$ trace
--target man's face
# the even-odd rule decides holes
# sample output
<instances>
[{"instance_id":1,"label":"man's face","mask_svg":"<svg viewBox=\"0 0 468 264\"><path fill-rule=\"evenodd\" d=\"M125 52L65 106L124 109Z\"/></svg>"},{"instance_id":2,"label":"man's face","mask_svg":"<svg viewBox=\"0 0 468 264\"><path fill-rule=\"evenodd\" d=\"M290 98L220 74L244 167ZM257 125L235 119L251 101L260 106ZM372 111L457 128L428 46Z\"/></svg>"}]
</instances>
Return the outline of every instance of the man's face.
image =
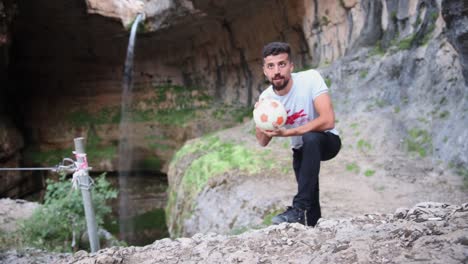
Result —
<instances>
[{"instance_id":1,"label":"man's face","mask_svg":"<svg viewBox=\"0 0 468 264\"><path fill-rule=\"evenodd\" d=\"M288 84L291 78L291 74L294 68L293 63L289 61L289 57L287 53L281 53L277 55L270 55L264 58L264 63L263 67L264 73L273 87L276 91L280 91L284 89Z\"/></svg>"}]
</instances>

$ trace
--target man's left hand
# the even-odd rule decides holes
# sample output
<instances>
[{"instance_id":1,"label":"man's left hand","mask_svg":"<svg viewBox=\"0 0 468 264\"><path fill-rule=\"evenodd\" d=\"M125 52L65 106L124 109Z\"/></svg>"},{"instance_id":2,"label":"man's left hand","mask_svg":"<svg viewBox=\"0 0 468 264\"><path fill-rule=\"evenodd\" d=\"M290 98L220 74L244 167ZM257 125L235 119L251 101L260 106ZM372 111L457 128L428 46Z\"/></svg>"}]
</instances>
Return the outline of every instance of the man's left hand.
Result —
<instances>
[{"instance_id":1,"label":"man's left hand","mask_svg":"<svg viewBox=\"0 0 468 264\"><path fill-rule=\"evenodd\" d=\"M267 135L267 136L272 137L284 137L288 136L287 133L287 129L283 127L274 126L274 129L272 130L263 130L261 131Z\"/></svg>"}]
</instances>

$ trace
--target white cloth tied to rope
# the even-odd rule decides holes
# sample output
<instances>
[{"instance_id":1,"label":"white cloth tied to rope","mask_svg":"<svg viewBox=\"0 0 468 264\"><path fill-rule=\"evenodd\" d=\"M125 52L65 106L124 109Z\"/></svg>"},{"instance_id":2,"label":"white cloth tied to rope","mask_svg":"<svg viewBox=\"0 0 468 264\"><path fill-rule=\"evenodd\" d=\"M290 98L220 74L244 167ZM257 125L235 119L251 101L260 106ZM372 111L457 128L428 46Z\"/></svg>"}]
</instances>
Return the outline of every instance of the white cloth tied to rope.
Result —
<instances>
[{"instance_id":1,"label":"white cloth tied to rope","mask_svg":"<svg viewBox=\"0 0 468 264\"><path fill-rule=\"evenodd\" d=\"M72 181L72 188L76 189L80 188L89 190L94 183L94 182L90 176L89 178L88 171L89 169L87 161L86 154L84 153L76 153L74 150L73 153L78 161L74 162L76 168L71 181ZM82 179L88 177L87 181L83 182L82 183Z\"/></svg>"}]
</instances>

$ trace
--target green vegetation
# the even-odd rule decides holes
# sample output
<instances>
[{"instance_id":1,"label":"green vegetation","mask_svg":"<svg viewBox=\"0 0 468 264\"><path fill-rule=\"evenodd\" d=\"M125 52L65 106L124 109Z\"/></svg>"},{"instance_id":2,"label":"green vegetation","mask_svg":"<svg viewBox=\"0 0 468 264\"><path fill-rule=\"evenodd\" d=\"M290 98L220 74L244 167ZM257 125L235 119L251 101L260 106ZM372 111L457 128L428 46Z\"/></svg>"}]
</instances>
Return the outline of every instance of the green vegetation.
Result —
<instances>
[{"instance_id":1,"label":"green vegetation","mask_svg":"<svg viewBox=\"0 0 468 264\"><path fill-rule=\"evenodd\" d=\"M362 79L366 78L368 74L368 70L366 69L362 70L359 72L359 77Z\"/></svg>"},{"instance_id":2,"label":"green vegetation","mask_svg":"<svg viewBox=\"0 0 468 264\"><path fill-rule=\"evenodd\" d=\"M354 162L350 163L346 165L346 170L350 172L352 172L356 174L359 174L360 170L360 167Z\"/></svg>"},{"instance_id":3,"label":"green vegetation","mask_svg":"<svg viewBox=\"0 0 468 264\"><path fill-rule=\"evenodd\" d=\"M332 84L332 80L328 77L326 77L325 80L325 82L328 88L330 88Z\"/></svg>"},{"instance_id":4,"label":"green vegetation","mask_svg":"<svg viewBox=\"0 0 468 264\"><path fill-rule=\"evenodd\" d=\"M321 21L321 26L328 26L331 22L327 16L322 16Z\"/></svg>"},{"instance_id":5,"label":"green vegetation","mask_svg":"<svg viewBox=\"0 0 468 264\"><path fill-rule=\"evenodd\" d=\"M346 6L344 0L339 0L339 3L342 8L346 9Z\"/></svg>"},{"instance_id":6,"label":"green vegetation","mask_svg":"<svg viewBox=\"0 0 468 264\"><path fill-rule=\"evenodd\" d=\"M385 100L381 99L376 99L375 104L377 107L382 108L386 105L387 105L387 102Z\"/></svg>"},{"instance_id":7,"label":"green vegetation","mask_svg":"<svg viewBox=\"0 0 468 264\"><path fill-rule=\"evenodd\" d=\"M305 64L302 68L294 68L294 72L293 70L294 73L305 71L312 69L314 68L310 65Z\"/></svg>"},{"instance_id":8,"label":"green vegetation","mask_svg":"<svg viewBox=\"0 0 468 264\"><path fill-rule=\"evenodd\" d=\"M266 226L270 226L272 223L272 218L277 215L283 212L283 209L279 209L275 210L265 216L263 221L262 224Z\"/></svg>"},{"instance_id":9,"label":"green vegetation","mask_svg":"<svg viewBox=\"0 0 468 264\"><path fill-rule=\"evenodd\" d=\"M464 187L468 189L468 168L464 167L459 167L455 169L456 174L460 175L459 176L463 177L463 179Z\"/></svg>"},{"instance_id":10,"label":"green vegetation","mask_svg":"<svg viewBox=\"0 0 468 264\"><path fill-rule=\"evenodd\" d=\"M131 122L160 122L164 124L182 124L190 119L195 117L197 109L203 109L214 99L208 95L203 89L195 87L186 87L174 85L163 85L161 86L154 86L152 91L143 99L135 98L132 106L129 112ZM79 126L83 126L107 124L114 124L120 122L121 118L121 110L120 105L111 107L103 107L97 112L92 113L85 109L81 108L66 114L66 118L72 125ZM166 103L165 107L161 108L162 102ZM143 103L144 108L138 103Z\"/></svg>"},{"instance_id":11,"label":"green vegetation","mask_svg":"<svg viewBox=\"0 0 468 264\"><path fill-rule=\"evenodd\" d=\"M369 52L370 56L381 56L385 55L386 51L383 47L380 41L381 40L379 40L371 51Z\"/></svg>"},{"instance_id":12,"label":"green vegetation","mask_svg":"<svg viewBox=\"0 0 468 264\"><path fill-rule=\"evenodd\" d=\"M154 155L155 156L148 156L143 159L141 166L141 168L146 169L144 170L160 171L162 166L162 162L158 157Z\"/></svg>"},{"instance_id":13,"label":"green vegetation","mask_svg":"<svg viewBox=\"0 0 468 264\"><path fill-rule=\"evenodd\" d=\"M357 143L357 147L360 151L365 152L371 150L372 148L371 144L363 139L360 139Z\"/></svg>"},{"instance_id":14,"label":"green vegetation","mask_svg":"<svg viewBox=\"0 0 468 264\"><path fill-rule=\"evenodd\" d=\"M405 106L406 105L409 103L409 99L408 96L403 96L402 98L402 102Z\"/></svg>"},{"instance_id":15,"label":"green vegetation","mask_svg":"<svg viewBox=\"0 0 468 264\"><path fill-rule=\"evenodd\" d=\"M369 169L365 171L364 174L366 177L370 177L374 175L376 173L374 172L376 171L372 170Z\"/></svg>"},{"instance_id":16,"label":"green vegetation","mask_svg":"<svg viewBox=\"0 0 468 264\"><path fill-rule=\"evenodd\" d=\"M230 113L231 116L232 114L233 119L239 123L245 122L243 121L245 120L243 119L252 117L253 110L253 106L245 107L246 106L242 107L234 108Z\"/></svg>"},{"instance_id":17,"label":"green vegetation","mask_svg":"<svg viewBox=\"0 0 468 264\"><path fill-rule=\"evenodd\" d=\"M394 109L394 113L396 113L396 114L400 112L400 110L401 110L399 106L395 106Z\"/></svg>"},{"instance_id":18,"label":"green vegetation","mask_svg":"<svg viewBox=\"0 0 468 264\"><path fill-rule=\"evenodd\" d=\"M414 128L410 130L409 129L408 136L405 140L405 144L408 152L413 152L418 153L421 157L425 157L432 152L432 138L430 134L426 131L421 129L415 128Z\"/></svg>"},{"instance_id":19,"label":"green vegetation","mask_svg":"<svg viewBox=\"0 0 468 264\"><path fill-rule=\"evenodd\" d=\"M91 113L84 109L80 108L66 114L66 118L72 125L77 126L84 126L96 124L112 124L119 123L121 118L121 111L120 107L104 107L96 113Z\"/></svg>"},{"instance_id":20,"label":"green vegetation","mask_svg":"<svg viewBox=\"0 0 468 264\"><path fill-rule=\"evenodd\" d=\"M422 22L421 18L422 17L418 16L413 24L413 27L417 28Z\"/></svg>"},{"instance_id":21,"label":"green vegetation","mask_svg":"<svg viewBox=\"0 0 468 264\"><path fill-rule=\"evenodd\" d=\"M451 112L445 111L443 111L443 112L439 114L439 118L444 119L448 118L448 117L450 113Z\"/></svg>"},{"instance_id":22,"label":"green vegetation","mask_svg":"<svg viewBox=\"0 0 468 264\"><path fill-rule=\"evenodd\" d=\"M34 164L41 164L45 166L52 166L56 165L61 162L64 158L69 157L69 158L73 157L72 151L73 151L71 146L69 148L63 149L45 150L41 150L37 148L27 148L23 154L25 160ZM89 161L107 159L112 159L116 156L117 152L117 146L113 145L102 146L100 138L91 129L88 133L88 138L86 138L86 146L85 150ZM74 144L70 142L70 145Z\"/></svg>"},{"instance_id":23,"label":"green vegetation","mask_svg":"<svg viewBox=\"0 0 468 264\"><path fill-rule=\"evenodd\" d=\"M429 119L428 121L427 119L423 117L421 117L417 118L418 121L422 123L427 124L429 123Z\"/></svg>"},{"instance_id":24,"label":"green vegetation","mask_svg":"<svg viewBox=\"0 0 468 264\"><path fill-rule=\"evenodd\" d=\"M59 163L66 157L71 157L72 155L72 148L52 150L42 151L36 148L28 148L24 151L23 156L24 154L24 159L35 164L40 164L49 166L53 166L58 164Z\"/></svg>"},{"instance_id":25,"label":"green vegetation","mask_svg":"<svg viewBox=\"0 0 468 264\"><path fill-rule=\"evenodd\" d=\"M175 106L172 108L195 108L195 102L203 102L208 103L213 101L213 97L208 95L203 88L195 87L189 87L174 85L166 84L168 85L157 85L153 86L154 99L151 99L147 101L150 105L157 105L163 102L170 101Z\"/></svg>"},{"instance_id":26,"label":"green vegetation","mask_svg":"<svg viewBox=\"0 0 468 264\"><path fill-rule=\"evenodd\" d=\"M193 155L196 157L186 169L177 190L170 190L169 193L168 205L166 209L166 213L169 217L177 197L182 192L184 196L184 200L194 202L197 195L207 184L209 179L223 174L225 172L233 170L245 171L250 174L254 174L266 169L273 169L277 163L270 157L272 153L266 152L259 152L247 148L242 145L223 141L218 136L209 135L185 145L175 154L171 164L178 163L187 155ZM190 206L185 208L177 222L182 221L190 216L195 204L191 204ZM173 229L176 236L180 233L180 227L176 225Z\"/></svg>"},{"instance_id":27,"label":"green vegetation","mask_svg":"<svg viewBox=\"0 0 468 264\"><path fill-rule=\"evenodd\" d=\"M415 35L413 34L411 34L411 35L401 40L397 45L398 49L401 50L406 50L410 49L414 39Z\"/></svg>"},{"instance_id":28,"label":"green vegetation","mask_svg":"<svg viewBox=\"0 0 468 264\"><path fill-rule=\"evenodd\" d=\"M189 188L190 196L191 197L201 191L206 184L209 178L215 175L218 175L223 172L234 169L244 170L252 172L258 172L262 164L260 160L254 158L256 155L251 151L243 146L223 142L218 139L209 148L211 150L192 162L190 166L187 169L181 183L185 186Z\"/></svg>"},{"instance_id":29,"label":"green vegetation","mask_svg":"<svg viewBox=\"0 0 468 264\"><path fill-rule=\"evenodd\" d=\"M72 248L72 241L79 243L81 235L86 231L85 215L80 190L71 190L71 182L63 176L56 182L47 179L47 188L45 198L44 205L38 208L29 219L25 220L20 223L19 234L25 245L52 251L67 252L78 249L87 249L87 245L79 245L75 248ZM92 195L97 224L101 227L105 215L111 212L111 208L105 203L109 200L117 197L117 191L111 188L110 184L105 178L105 174L101 174L95 181Z\"/></svg>"}]
</instances>

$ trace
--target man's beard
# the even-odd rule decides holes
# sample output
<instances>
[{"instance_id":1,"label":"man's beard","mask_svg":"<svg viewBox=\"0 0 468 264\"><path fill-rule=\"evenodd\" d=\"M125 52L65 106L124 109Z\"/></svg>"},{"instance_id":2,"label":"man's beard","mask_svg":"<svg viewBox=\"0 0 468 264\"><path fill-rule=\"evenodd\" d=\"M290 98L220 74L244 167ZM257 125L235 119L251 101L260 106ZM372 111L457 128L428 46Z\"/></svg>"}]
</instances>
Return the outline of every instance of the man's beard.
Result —
<instances>
[{"instance_id":1,"label":"man's beard","mask_svg":"<svg viewBox=\"0 0 468 264\"><path fill-rule=\"evenodd\" d=\"M288 84L289 83L289 79L287 79L283 78L283 84L282 84L278 86L274 85L274 81L273 79L271 83L273 88L276 91L280 91L284 89Z\"/></svg>"}]
</instances>

